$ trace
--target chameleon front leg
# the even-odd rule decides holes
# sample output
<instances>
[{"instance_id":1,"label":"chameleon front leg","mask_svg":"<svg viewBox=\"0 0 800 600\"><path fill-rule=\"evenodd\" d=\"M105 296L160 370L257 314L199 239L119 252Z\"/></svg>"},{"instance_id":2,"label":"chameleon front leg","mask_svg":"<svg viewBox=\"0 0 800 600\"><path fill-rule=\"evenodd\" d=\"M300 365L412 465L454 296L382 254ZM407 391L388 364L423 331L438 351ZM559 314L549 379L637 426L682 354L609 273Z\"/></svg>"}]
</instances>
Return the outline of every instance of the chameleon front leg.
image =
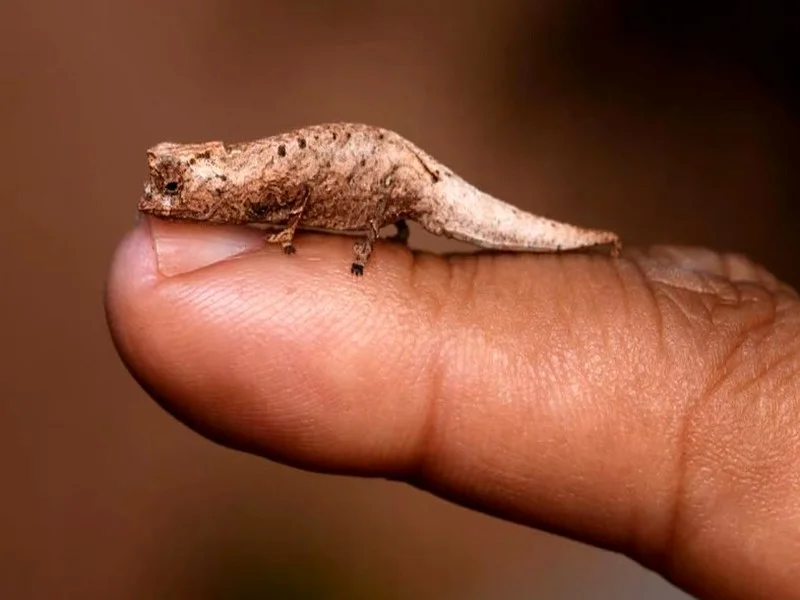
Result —
<instances>
[{"instance_id":1,"label":"chameleon front leg","mask_svg":"<svg viewBox=\"0 0 800 600\"><path fill-rule=\"evenodd\" d=\"M287 226L280 231L269 235L265 238L268 243L280 243L285 254L293 254L297 251L292 243L294 236L302 218L309 194L306 194L301 204L292 211L292 215Z\"/></svg>"}]
</instances>

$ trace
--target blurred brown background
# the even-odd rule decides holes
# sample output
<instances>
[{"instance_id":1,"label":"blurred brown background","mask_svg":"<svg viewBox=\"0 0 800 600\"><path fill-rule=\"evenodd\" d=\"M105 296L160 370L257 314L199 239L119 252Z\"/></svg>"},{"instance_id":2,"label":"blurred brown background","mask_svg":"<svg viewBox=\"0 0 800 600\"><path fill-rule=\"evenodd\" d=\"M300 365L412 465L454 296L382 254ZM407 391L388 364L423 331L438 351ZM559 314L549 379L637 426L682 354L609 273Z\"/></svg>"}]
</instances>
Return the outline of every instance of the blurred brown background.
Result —
<instances>
[{"instance_id":1,"label":"blurred brown background","mask_svg":"<svg viewBox=\"0 0 800 600\"><path fill-rule=\"evenodd\" d=\"M145 396L120 364L107 335L102 308L103 279L115 245L132 222L145 171L144 149L158 141L246 140L321 121L352 120L394 128L488 191L537 212L591 226L618 229L628 244L689 243L747 252L793 283L798 284L797 191L797 24L787 3L610 0L601 4L559 0L322 1L212 0L3 0L0 22L2 157L0 416L0 598L181 598L682 598L663 581L621 558L473 513L400 485L304 473L215 446L174 421ZM413 231L417 245L439 251L445 244Z\"/></svg>"}]
</instances>

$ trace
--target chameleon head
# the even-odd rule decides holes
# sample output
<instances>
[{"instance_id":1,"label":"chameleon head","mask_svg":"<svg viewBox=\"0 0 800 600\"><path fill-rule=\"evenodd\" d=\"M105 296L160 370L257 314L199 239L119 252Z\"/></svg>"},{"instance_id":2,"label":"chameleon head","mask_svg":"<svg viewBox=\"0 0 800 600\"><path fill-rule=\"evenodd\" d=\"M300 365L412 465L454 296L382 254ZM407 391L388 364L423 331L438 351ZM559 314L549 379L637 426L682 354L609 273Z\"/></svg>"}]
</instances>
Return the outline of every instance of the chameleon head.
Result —
<instances>
[{"instance_id":1,"label":"chameleon head","mask_svg":"<svg viewBox=\"0 0 800 600\"><path fill-rule=\"evenodd\" d=\"M213 221L224 196L227 182L224 170L226 152L222 143L190 144L178 144L165 142L152 147L147 151L149 178L144 187L144 192L139 202L138 209L143 213L159 217L177 219Z\"/></svg>"}]
</instances>

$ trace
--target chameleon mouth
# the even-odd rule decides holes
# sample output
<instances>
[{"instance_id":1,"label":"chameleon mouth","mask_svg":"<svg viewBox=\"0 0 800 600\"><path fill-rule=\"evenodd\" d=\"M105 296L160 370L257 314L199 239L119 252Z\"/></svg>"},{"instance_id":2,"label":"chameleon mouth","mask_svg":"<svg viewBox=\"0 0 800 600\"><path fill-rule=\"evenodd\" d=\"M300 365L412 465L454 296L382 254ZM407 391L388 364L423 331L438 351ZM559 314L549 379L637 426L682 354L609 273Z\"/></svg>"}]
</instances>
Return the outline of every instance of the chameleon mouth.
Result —
<instances>
[{"instance_id":1,"label":"chameleon mouth","mask_svg":"<svg viewBox=\"0 0 800 600\"><path fill-rule=\"evenodd\" d=\"M168 217L172 214L171 206L171 202L167 201L159 195L153 193L151 184L147 183L144 188L144 192L138 203L138 210L143 213L154 216L161 217Z\"/></svg>"}]
</instances>

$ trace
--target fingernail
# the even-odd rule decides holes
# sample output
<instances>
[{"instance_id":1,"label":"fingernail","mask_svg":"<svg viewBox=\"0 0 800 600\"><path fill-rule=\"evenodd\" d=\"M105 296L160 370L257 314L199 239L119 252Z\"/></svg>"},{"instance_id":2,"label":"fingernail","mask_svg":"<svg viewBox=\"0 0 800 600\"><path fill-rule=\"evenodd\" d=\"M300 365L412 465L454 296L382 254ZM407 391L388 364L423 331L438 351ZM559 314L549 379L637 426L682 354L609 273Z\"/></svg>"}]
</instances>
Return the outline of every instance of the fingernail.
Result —
<instances>
[{"instance_id":1,"label":"fingernail","mask_svg":"<svg viewBox=\"0 0 800 600\"><path fill-rule=\"evenodd\" d=\"M172 222L154 218L148 218L149 225L158 262L159 271L167 277L193 271L247 252L262 248L264 244L264 233L245 227Z\"/></svg>"}]
</instances>

